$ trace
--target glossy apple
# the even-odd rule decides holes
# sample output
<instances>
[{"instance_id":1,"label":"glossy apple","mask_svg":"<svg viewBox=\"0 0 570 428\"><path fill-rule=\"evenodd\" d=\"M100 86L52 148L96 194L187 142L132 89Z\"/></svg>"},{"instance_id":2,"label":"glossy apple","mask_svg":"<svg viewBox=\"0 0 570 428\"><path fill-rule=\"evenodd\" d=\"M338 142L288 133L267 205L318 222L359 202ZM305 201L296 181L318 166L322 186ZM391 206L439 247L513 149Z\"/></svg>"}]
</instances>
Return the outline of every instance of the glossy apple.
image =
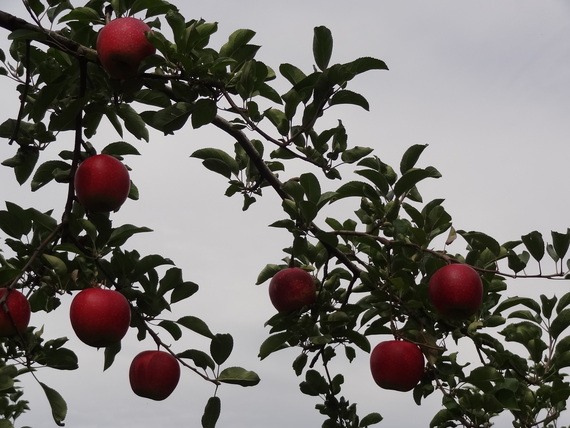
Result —
<instances>
[{"instance_id":1,"label":"glossy apple","mask_svg":"<svg viewBox=\"0 0 570 428\"><path fill-rule=\"evenodd\" d=\"M79 202L84 206L86 210L91 212L114 211L118 210L127 199L130 189L130 178L128 170L119 160L112 156L105 154L99 154L88 158L81 163L77 169L74 182L76 195Z\"/></svg>"},{"instance_id":2,"label":"glossy apple","mask_svg":"<svg viewBox=\"0 0 570 428\"><path fill-rule=\"evenodd\" d=\"M131 315L130 306L126 298L118 291L94 287L83 290L73 298L70 308L70 318L73 329L80 340L88 345L99 348L109 346L118 342L124 337L129 327Z\"/></svg>"},{"instance_id":3,"label":"glossy apple","mask_svg":"<svg viewBox=\"0 0 570 428\"><path fill-rule=\"evenodd\" d=\"M152 30L147 24L140 20L132 17L123 17L111 21L102 28L98 35L96 47L99 59L103 67L112 78L119 79L131 79L137 76L139 67L142 61L147 57L155 53L156 49L147 39L145 33Z\"/></svg>"},{"instance_id":4,"label":"glossy apple","mask_svg":"<svg viewBox=\"0 0 570 428\"><path fill-rule=\"evenodd\" d=\"M404 340L391 340L379 343L373 350L370 357L370 367L373 378L377 385L385 389L401 391L408 391L414 388L421 379L424 373L424 357L422 352L419 347L412 343Z\"/></svg>"},{"instance_id":5,"label":"glossy apple","mask_svg":"<svg viewBox=\"0 0 570 428\"><path fill-rule=\"evenodd\" d=\"M179 381L180 375L180 367L176 358L169 353L158 350L150 350L139 353L132 361L129 372L129 378L131 387L134 393L139 396L159 401L167 398L175 389Z\"/></svg>"},{"instance_id":6,"label":"glossy apple","mask_svg":"<svg viewBox=\"0 0 570 428\"><path fill-rule=\"evenodd\" d=\"M14 336L15 334L24 332L30 322L31 311L29 303L26 297L19 291L15 289L0 288L0 300L3 299L7 292L9 292L4 303L0 305L0 337L5 337ZM7 305L8 313L4 304L5 303Z\"/></svg>"},{"instance_id":7,"label":"glossy apple","mask_svg":"<svg viewBox=\"0 0 570 428\"><path fill-rule=\"evenodd\" d=\"M465 264L449 264L436 271L429 280L429 296L433 306L438 313L444 318L460 320L469 318L477 312L481 306L483 295L483 287L481 278L477 272L471 267Z\"/></svg>"},{"instance_id":8,"label":"glossy apple","mask_svg":"<svg viewBox=\"0 0 570 428\"><path fill-rule=\"evenodd\" d=\"M316 287L313 277L306 271L300 268L293 267L284 269L275 274L271 280L269 286L269 294L271 302L278 311L289 311L299 309L305 306L308 306L314 303L316 299Z\"/></svg>"}]
</instances>

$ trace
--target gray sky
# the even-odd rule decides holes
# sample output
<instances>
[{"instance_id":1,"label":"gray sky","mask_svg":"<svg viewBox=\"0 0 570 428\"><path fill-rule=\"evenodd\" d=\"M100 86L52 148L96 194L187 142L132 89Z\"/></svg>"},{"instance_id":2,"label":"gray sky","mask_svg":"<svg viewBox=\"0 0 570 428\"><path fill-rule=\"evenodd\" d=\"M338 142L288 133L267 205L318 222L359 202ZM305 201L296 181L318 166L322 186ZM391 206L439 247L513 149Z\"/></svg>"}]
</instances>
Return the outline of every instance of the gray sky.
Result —
<instances>
[{"instance_id":1,"label":"gray sky","mask_svg":"<svg viewBox=\"0 0 570 428\"><path fill-rule=\"evenodd\" d=\"M419 187L426 201L442 196L457 229L485 231L503 242L534 230L564 232L569 225L568 185L570 82L570 7L567 2L522 0L465 2L445 1L290 1L268 6L266 1L227 1L177 2L184 16L219 22L220 30L212 44L218 48L236 28L249 28L258 32L254 42L263 46L258 57L276 70L281 62L289 62L308 72L313 68L311 49L313 26L328 25L335 39L333 62L347 62L363 55L384 59L391 71L375 71L356 79L349 88L368 97L371 112L354 107L331 109L326 120L343 119L351 145L370 146L386 162L396 167L403 152L410 144L429 144L419 164L436 166L444 176ZM148 145L127 135L124 140L137 145L143 156L127 160L142 197L138 202L128 201L113 218L117 224L128 223L148 226L155 230L132 241L143 254L156 253L170 257L184 270L185 278L200 284L200 292L172 315L192 314L203 318L215 332L231 332L237 345L229 362L256 371L263 381L255 388L224 386L218 391L223 403L219 427L318 427L324 419L313 409L317 401L298 392L298 380L290 367L296 352L286 351L258 362L257 351L268 332L262 325L274 312L267 295L266 285L254 286L257 274L266 263L278 263L290 242L286 233L265 226L283 217L276 197L269 193L243 214L240 199L224 197L225 179L204 169L199 161L188 156L201 147L232 148L233 141L216 129L188 129L168 138L154 132ZM63 394L70 407L66 425L85 428L114 427L198 426L202 410L213 389L190 371L183 371L180 385L168 400L158 403L134 396L128 384L128 366L135 353L154 346L150 339L137 343L134 331L129 332L114 366L102 373L103 355L78 341L69 327L65 308L32 323L45 323L46 336L68 336L80 359L80 369L73 372L41 371L40 379ZM415 406L411 394L384 391L375 386L368 372L368 356L361 353L354 363L334 365L345 374L345 396L358 405L360 415L376 410L386 418L381 426L426 427L442 400L436 393L422 407ZM10 170L1 168L4 198L24 206L59 207L64 203L64 186L51 185L33 195L28 186L18 187ZM32 411L20 420L22 425L49 427L50 413L39 386L30 379L24 383ZM566 283L523 280L511 283L510 294L561 294L568 290ZM0 87L4 96L3 119L17 115L17 98L13 82L1 78ZM99 148L119 139L110 126L100 130L92 142ZM190 333L173 346L180 350L208 345ZM4 0L1 9L26 17L21 4ZM60 137L54 148L55 153L71 145L72 135ZM333 205L326 214L343 220L348 214ZM0 146L2 160L12 156L13 147ZM451 251L463 251L464 243L458 240ZM0 43L5 47L7 34L4 30Z\"/></svg>"}]
</instances>

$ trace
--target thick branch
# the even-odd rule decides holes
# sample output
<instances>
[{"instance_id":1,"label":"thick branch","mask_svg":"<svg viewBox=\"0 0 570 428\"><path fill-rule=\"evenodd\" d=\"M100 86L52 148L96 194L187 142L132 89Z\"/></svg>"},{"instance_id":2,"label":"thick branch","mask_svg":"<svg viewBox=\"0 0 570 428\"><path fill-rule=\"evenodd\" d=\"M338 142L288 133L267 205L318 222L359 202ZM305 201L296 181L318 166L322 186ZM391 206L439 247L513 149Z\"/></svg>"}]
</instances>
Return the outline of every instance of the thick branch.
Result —
<instances>
[{"instance_id":1,"label":"thick branch","mask_svg":"<svg viewBox=\"0 0 570 428\"><path fill-rule=\"evenodd\" d=\"M97 54L96 50L84 46L66 37L55 31L49 30L30 23L22 19L0 10L0 27L4 28L10 31L22 30L26 30L38 33L37 41L51 47L56 48L76 57L85 58L93 62L97 62Z\"/></svg>"}]
</instances>

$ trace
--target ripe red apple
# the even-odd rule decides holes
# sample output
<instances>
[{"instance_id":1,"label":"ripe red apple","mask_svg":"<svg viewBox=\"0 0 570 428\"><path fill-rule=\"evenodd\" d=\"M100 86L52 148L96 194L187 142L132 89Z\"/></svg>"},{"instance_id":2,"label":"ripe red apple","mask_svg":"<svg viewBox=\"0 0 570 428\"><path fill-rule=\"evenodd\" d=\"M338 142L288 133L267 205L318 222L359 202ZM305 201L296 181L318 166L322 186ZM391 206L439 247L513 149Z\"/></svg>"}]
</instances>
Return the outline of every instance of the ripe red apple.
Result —
<instances>
[{"instance_id":1,"label":"ripe red apple","mask_svg":"<svg viewBox=\"0 0 570 428\"><path fill-rule=\"evenodd\" d=\"M179 382L180 374L180 367L176 358L169 353L157 350L150 350L139 353L132 361L129 372L129 378L131 387L134 393L139 396L159 401L167 398L174 390Z\"/></svg>"},{"instance_id":2,"label":"ripe red apple","mask_svg":"<svg viewBox=\"0 0 570 428\"><path fill-rule=\"evenodd\" d=\"M377 385L385 389L401 391L408 391L414 388L421 379L424 373L424 357L422 351L414 344L410 342L402 340L391 340L379 343L373 350L370 357L370 367L373 378Z\"/></svg>"},{"instance_id":3,"label":"ripe red apple","mask_svg":"<svg viewBox=\"0 0 570 428\"><path fill-rule=\"evenodd\" d=\"M6 337L15 335L15 334L24 332L29 323L31 312L29 303L26 297L19 291L15 289L0 288L0 300L3 299L7 292L9 292L6 298L5 302L0 305L0 337ZM7 313L4 304L5 303L7 306L8 311Z\"/></svg>"},{"instance_id":4,"label":"ripe red apple","mask_svg":"<svg viewBox=\"0 0 570 428\"><path fill-rule=\"evenodd\" d=\"M95 212L106 211L115 211L119 209L127 198L130 190L130 178L128 170L119 160L112 156L105 154L99 154L88 158L80 164L76 171L74 184L77 198L87 211Z\"/></svg>"},{"instance_id":5,"label":"ripe red apple","mask_svg":"<svg viewBox=\"0 0 570 428\"><path fill-rule=\"evenodd\" d=\"M284 269L275 274L271 280L269 286L269 294L271 302L278 311L289 311L299 309L305 306L308 306L314 303L316 299L316 287L313 277L306 271L300 268L293 267Z\"/></svg>"},{"instance_id":6,"label":"ripe red apple","mask_svg":"<svg viewBox=\"0 0 570 428\"><path fill-rule=\"evenodd\" d=\"M76 295L72 301L70 308L70 318L73 329L80 340L88 345L95 347L106 347L120 341L125 335L129 327L131 315L130 306L126 298L118 291L94 287L83 290Z\"/></svg>"},{"instance_id":7,"label":"ripe red apple","mask_svg":"<svg viewBox=\"0 0 570 428\"><path fill-rule=\"evenodd\" d=\"M111 77L118 79L131 79L136 77L141 62L147 57L155 53L156 49L147 39L145 33L151 31L151 28L141 20L131 17L123 17L111 21L102 28L98 35L96 46L100 62Z\"/></svg>"},{"instance_id":8,"label":"ripe red apple","mask_svg":"<svg viewBox=\"0 0 570 428\"><path fill-rule=\"evenodd\" d=\"M429 280L429 297L436 311L444 318L459 320L468 318L476 313L479 309L482 302L483 294L483 287L481 279L478 273L471 267L465 264L449 264L436 271Z\"/></svg>"}]
</instances>

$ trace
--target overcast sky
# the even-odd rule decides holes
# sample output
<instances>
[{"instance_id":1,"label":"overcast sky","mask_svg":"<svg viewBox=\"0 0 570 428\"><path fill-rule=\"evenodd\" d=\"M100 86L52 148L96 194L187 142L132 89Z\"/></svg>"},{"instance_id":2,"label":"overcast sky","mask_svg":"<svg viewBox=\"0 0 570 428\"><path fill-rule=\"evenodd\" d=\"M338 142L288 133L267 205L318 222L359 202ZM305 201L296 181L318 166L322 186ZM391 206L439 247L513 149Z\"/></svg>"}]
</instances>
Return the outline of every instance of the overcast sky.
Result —
<instances>
[{"instance_id":1,"label":"overcast sky","mask_svg":"<svg viewBox=\"0 0 570 428\"><path fill-rule=\"evenodd\" d=\"M212 41L218 48L236 28L250 28L257 32L254 42L263 46L258 57L276 70L281 62L292 63L309 73L312 69L312 31L317 24L331 28L334 38L333 62L346 62L365 55L384 59L391 71L375 71L360 77L349 88L366 95L372 108L369 113L356 107L331 109L326 120L343 119L351 145L370 146L385 162L397 166L402 153L412 144L429 144L419 164L436 166L444 176L419 188L426 201L443 196L456 228L485 231L504 243L536 229L548 235L552 229L563 233L569 225L570 93L570 4L564 1L507 0L503 1L365 1L345 2L326 0L276 2L227 0L206 2L175 1L185 16L219 22L219 32ZM138 202L128 201L113 218L115 222L149 226L155 231L132 240L143 254L158 253L172 258L184 271L185 278L200 284L200 292L172 316L191 314L203 318L215 332L231 332L237 345L230 362L258 372L262 380L256 388L224 386L218 391L222 401L221 428L319 427L323 419L313 408L319 402L301 394L290 364L297 353L286 351L258 362L257 351L268 332L262 325L274 312L267 295L266 285L254 286L257 274L268 263L279 263L290 240L286 233L266 226L283 217L275 196L269 193L243 214L240 199L224 197L225 179L204 169L199 161L188 156L202 146L232 149L233 141L216 129L193 130L188 127L172 138L153 133L149 145L126 135L125 140L136 145L144 156L127 160L142 197ZM41 380L61 392L70 407L66 426L87 428L118 427L197 426L212 388L192 373L184 370L179 387L167 401L155 402L134 396L128 384L128 366L135 353L154 346L150 339L139 343L130 331L114 366L102 373L103 354L78 342L69 326L65 308L40 320L32 318L34 326L45 322L46 337L68 336L80 359L80 369L74 372L40 371ZM419 408L409 394L379 390L368 373L368 355L360 354L354 364L333 366L344 370L346 397L359 404L360 415L376 410L386 418L382 426L425 427L439 408L441 397L436 393ZM3 198L20 204L61 210L65 198L63 186L51 185L33 195L28 186L18 187L10 169L1 168ZM51 427L49 410L38 385L30 379L24 383L32 411L19 422L35 427ZM559 295L568 290L566 283L523 280L511 284L510 294L542 293ZM14 82L0 79L3 98L2 120L16 115L18 106ZM108 125L92 141L99 148L120 139ZM173 346L178 349L208 346L199 337L189 334ZM3 0L1 9L27 18L20 3ZM70 147L72 136L61 136L55 151ZM12 157L14 148L1 144L1 159ZM6 30L1 30L1 47L7 47ZM332 206L326 215L342 216ZM465 243L459 242L452 250L462 251Z\"/></svg>"}]
</instances>

